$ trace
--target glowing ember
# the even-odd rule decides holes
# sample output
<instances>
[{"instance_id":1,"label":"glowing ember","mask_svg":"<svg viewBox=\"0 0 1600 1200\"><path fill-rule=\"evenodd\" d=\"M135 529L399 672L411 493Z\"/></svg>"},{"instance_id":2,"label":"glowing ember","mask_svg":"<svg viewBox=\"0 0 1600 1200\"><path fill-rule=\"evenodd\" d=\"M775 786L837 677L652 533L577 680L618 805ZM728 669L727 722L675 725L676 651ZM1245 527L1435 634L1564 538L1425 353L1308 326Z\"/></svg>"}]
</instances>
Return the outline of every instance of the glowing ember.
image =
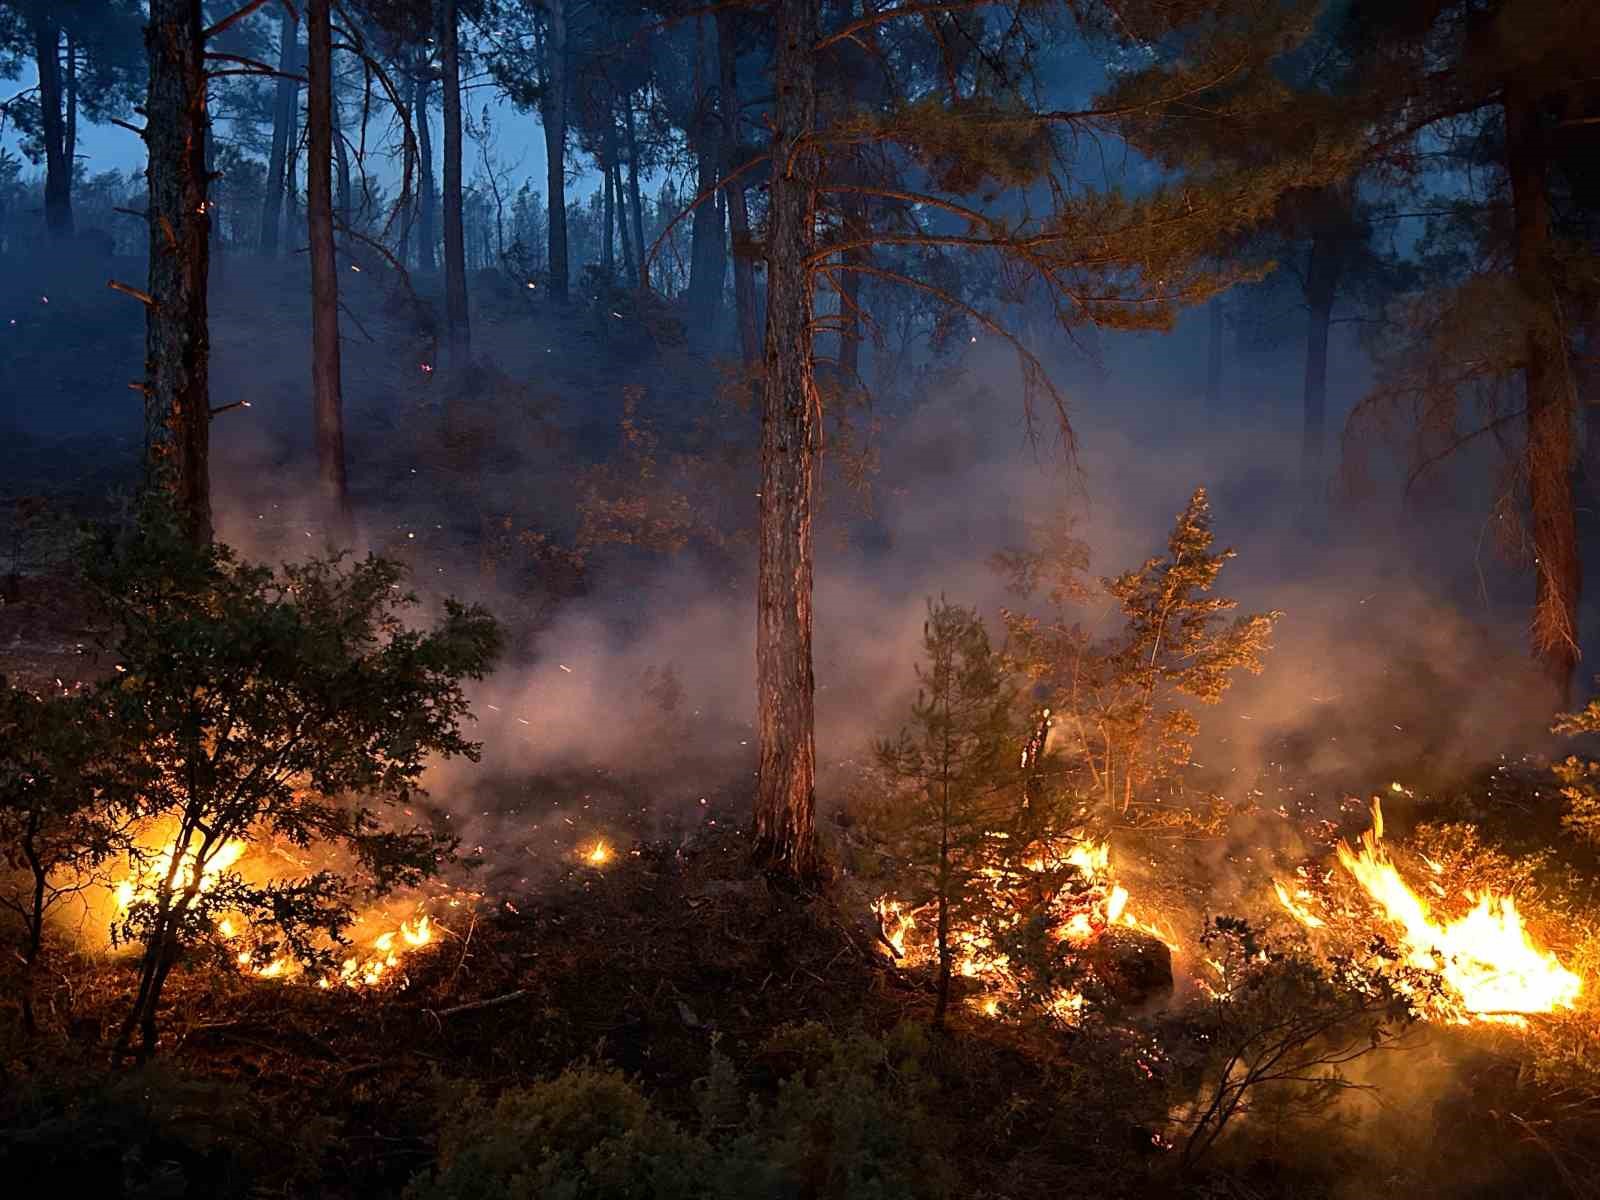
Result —
<instances>
[{"instance_id":1,"label":"glowing ember","mask_svg":"<svg viewBox=\"0 0 1600 1200\"><path fill-rule=\"evenodd\" d=\"M582 859L586 864L596 867L602 867L608 864L613 858L613 850L602 840L597 840L590 848L582 852Z\"/></svg>"},{"instance_id":2,"label":"glowing ember","mask_svg":"<svg viewBox=\"0 0 1600 1200\"><path fill-rule=\"evenodd\" d=\"M1505 895L1466 893L1474 907L1462 918L1441 921L1431 914L1427 902L1404 881L1381 842L1383 832L1381 806L1374 798L1372 828L1361 836L1359 850L1343 842L1336 851L1340 862L1388 919L1402 930L1408 965L1437 975L1459 1001L1461 1010L1475 1019L1521 1022L1521 1014L1546 1013L1575 1006L1583 982L1551 953L1535 945L1528 936L1514 899ZM1312 925L1288 900L1280 891L1280 900L1303 924Z\"/></svg>"}]
</instances>

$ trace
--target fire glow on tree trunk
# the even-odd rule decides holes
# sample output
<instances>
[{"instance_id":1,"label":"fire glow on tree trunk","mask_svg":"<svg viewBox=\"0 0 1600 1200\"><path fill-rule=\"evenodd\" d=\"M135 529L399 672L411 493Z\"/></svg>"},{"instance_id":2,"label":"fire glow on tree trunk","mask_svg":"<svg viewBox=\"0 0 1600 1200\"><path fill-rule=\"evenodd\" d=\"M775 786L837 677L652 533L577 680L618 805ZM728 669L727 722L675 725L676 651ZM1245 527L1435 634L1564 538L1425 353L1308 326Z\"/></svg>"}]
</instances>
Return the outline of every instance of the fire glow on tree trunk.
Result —
<instances>
[{"instance_id":1,"label":"fire glow on tree trunk","mask_svg":"<svg viewBox=\"0 0 1600 1200\"><path fill-rule=\"evenodd\" d=\"M769 202L768 287L761 466L758 598L757 678L760 761L755 813L756 859L776 870L799 879L813 875L818 867L814 825L814 688L812 658L813 493L820 448L820 407L813 378L811 253L814 240L813 150L806 144L815 120L815 50L817 12L812 0L777 0L773 170Z\"/></svg>"},{"instance_id":2,"label":"fire glow on tree trunk","mask_svg":"<svg viewBox=\"0 0 1600 1200\"><path fill-rule=\"evenodd\" d=\"M209 347L207 289L210 221L204 156L207 102L201 0L152 0L145 37L149 63L145 138L149 152L149 303L146 307L146 380L144 385L147 486L167 491L191 539L208 542L212 532L209 490Z\"/></svg>"},{"instance_id":3,"label":"fire glow on tree trunk","mask_svg":"<svg viewBox=\"0 0 1600 1200\"><path fill-rule=\"evenodd\" d=\"M312 373L319 480L324 502L339 525L348 525L349 511L342 416L341 362L339 337L337 268L332 205L332 143L333 139L332 52L329 0L308 0L307 207L312 283Z\"/></svg>"},{"instance_id":4,"label":"fire glow on tree trunk","mask_svg":"<svg viewBox=\"0 0 1600 1200\"><path fill-rule=\"evenodd\" d=\"M1576 637L1580 579L1575 512L1570 475L1573 453L1571 398L1567 389L1563 344L1551 288L1550 216L1543 129L1537 100L1526 83L1512 77L1505 86L1506 159L1512 193L1515 236L1515 269L1518 282L1529 302L1524 365L1528 429L1527 470L1532 514L1535 579L1534 651L1563 711L1570 705L1573 672L1579 655Z\"/></svg>"}]
</instances>

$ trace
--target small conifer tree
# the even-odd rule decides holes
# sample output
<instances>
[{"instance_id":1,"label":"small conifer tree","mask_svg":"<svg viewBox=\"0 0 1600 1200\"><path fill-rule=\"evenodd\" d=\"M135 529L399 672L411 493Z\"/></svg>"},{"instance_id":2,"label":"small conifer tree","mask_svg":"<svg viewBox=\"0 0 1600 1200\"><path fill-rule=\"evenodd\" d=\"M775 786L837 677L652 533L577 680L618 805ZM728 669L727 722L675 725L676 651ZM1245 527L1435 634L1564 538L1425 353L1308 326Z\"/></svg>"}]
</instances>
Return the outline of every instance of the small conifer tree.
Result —
<instances>
[{"instance_id":1,"label":"small conifer tree","mask_svg":"<svg viewBox=\"0 0 1600 1200\"><path fill-rule=\"evenodd\" d=\"M996 566L1011 576L1013 590L1026 595L1048 579L1053 613L1045 619L1007 611L1006 622L1018 668L1038 684L1064 743L1061 755L1075 767L1079 791L1095 799L1108 818L1127 819L1142 788L1186 764L1199 725L1190 703L1216 704L1226 692L1237 670L1259 673L1279 612L1253 613L1223 621L1238 602L1210 593L1233 550L1214 551L1209 498L1198 488L1171 531L1166 555L1149 558L1139 568L1100 582L1121 609L1125 624L1114 638L1096 642L1071 616L1069 603L1086 593L1067 584L1083 560L1081 543L1058 533L1034 551L1014 551L997 557Z\"/></svg>"},{"instance_id":2,"label":"small conifer tree","mask_svg":"<svg viewBox=\"0 0 1600 1200\"><path fill-rule=\"evenodd\" d=\"M885 832L912 880L911 904L936 908L937 994L935 1025L942 1025L948 1007L954 962L953 925L983 914L970 911L981 904L979 873L996 855L995 842L1012 806L1007 793L1016 740L1013 726L1015 691L1001 657L992 647L982 620L974 610L931 600L923 637L925 664L917 666L919 689L908 726L897 739L879 744L879 763L903 790L885 813Z\"/></svg>"}]
</instances>

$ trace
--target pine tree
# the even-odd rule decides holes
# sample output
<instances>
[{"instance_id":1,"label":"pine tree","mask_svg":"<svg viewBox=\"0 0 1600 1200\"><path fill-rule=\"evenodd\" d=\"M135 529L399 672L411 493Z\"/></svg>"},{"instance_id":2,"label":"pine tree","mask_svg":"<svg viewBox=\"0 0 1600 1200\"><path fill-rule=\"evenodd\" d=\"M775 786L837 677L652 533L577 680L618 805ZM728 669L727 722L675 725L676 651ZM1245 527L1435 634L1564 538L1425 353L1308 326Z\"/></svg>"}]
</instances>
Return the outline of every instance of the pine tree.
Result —
<instances>
[{"instance_id":1,"label":"pine tree","mask_svg":"<svg viewBox=\"0 0 1600 1200\"><path fill-rule=\"evenodd\" d=\"M997 565L1011 577L1014 590L1026 596L1047 579L1053 612L1045 619L1008 611L1006 622L1018 668L1043 688L1052 723L1066 747L1061 751L1082 778L1078 785L1108 822L1129 821L1146 787L1187 763L1198 725L1191 703L1212 704L1222 699L1237 671L1259 672L1279 612L1248 614L1223 623L1237 602L1211 592L1233 550L1214 551L1209 502L1204 489L1198 489L1172 529L1166 555L1149 558L1138 568L1100 582L1122 611L1123 627L1113 638L1097 642L1073 619L1070 604L1088 594L1076 575L1087 560L1081 545L1060 529L1035 549L1002 555Z\"/></svg>"},{"instance_id":2,"label":"pine tree","mask_svg":"<svg viewBox=\"0 0 1600 1200\"><path fill-rule=\"evenodd\" d=\"M955 961L954 927L980 923L986 913L982 874L996 858L1015 803L1011 788L1016 738L1013 723L1015 693L1000 655L992 649L983 622L976 612L940 601L931 603L923 634L924 664L917 667L919 691L912 708L910 728L878 747L879 764L903 790L889 799L879 832L905 867L903 899L914 908L932 906L936 912L937 994L934 1023L942 1026L948 1009Z\"/></svg>"}]
</instances>

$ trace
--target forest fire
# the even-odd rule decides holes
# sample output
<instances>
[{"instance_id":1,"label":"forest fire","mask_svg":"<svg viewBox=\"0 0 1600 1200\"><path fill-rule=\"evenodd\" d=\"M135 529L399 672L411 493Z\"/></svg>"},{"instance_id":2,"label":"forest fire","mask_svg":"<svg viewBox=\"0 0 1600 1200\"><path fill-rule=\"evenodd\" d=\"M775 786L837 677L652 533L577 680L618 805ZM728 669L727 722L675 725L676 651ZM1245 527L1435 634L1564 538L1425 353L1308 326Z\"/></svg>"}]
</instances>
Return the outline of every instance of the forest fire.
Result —
<instances>
[{"instance_id":1,"label":"forest fire","mask_svg":"<svg viewBox=\"0 0 1600 1200\"><path fill-rule=\"evenodd\" d=\"M981 991L970 999L970 1007L986 1017L1002 1016L1006 1001L1019 995L1022 989L1015 964L997 942L1027 919L1027 897L1045 890L1044 903L1033 910L1044 914L1050 939L1074 952L1088 949L1114 927L1137 930L1175 949L1177 939L1157 926L1136 917L1129 909L1130 892L1111 877L1109 843L1080 840L1051 845L1023 862L1019 871L998 866L983 867L977 874L979 887L991 894L988 912L1003 914L993 927L957 921L950 935L953 974L976 983ZM872 904L882 940L900 965L919 967L938 962L937 922L927 918L937 906L934 902L915 906L886 893ZM1070 1022L1079 1019L1085 997L1072 987L1059 987L1044 1004L1050 1015Z\"/></svg>"},{"instance_id":2,"label":"forest fire","mask_svg":"<svg viewBox=\"0 0 1600 1200\"><path fill-rule=\"evenodd\" d=\"M602 839L597 839L592 845L585 849L580 850L581 859L586 865L597 868L604 867L612 861L614 853L609 845Z\"/></svg>"},{"instance_id":3,"label":"forest fire","mask_svg":"<svg viewBox=\"0 0 1600 1200\"><path fill-rule=\"evenodd\" d=\"M375 986L391 977L406 955L435 941L435 926L429 914L420 912L396 924L380 909L357 918L357 926L383 925L383 931L367 940L365 948L343 957L335 975L319 975L315 983L322 989L339 986L355 989ZM184 889L193 881L199 846L192 836L180 855L175 838L156 853L143 855L135 871L111 888L118 919L126 919L135 904L153 901L162 882L172 872L173 858L178 857L178 869L172 877L174 891ZM233 959L239 968L263 979L285 979L306 974L306 967L292 955L278 954L262 963L251 950L240 950ZM247 843L231 839L216 851L201 871L198 891L203 894L211 892L247 853ZM213 924L216 935L225 941L237 941L244 932L244 920L235 915L222 917Z\"/></svg>"},{"instance_id":4,"label":"forest fire","mask_svg":"<svg viewBox=\"0 0 1600 1200\"><path fill-rule=\"evenodd\" d=\"M1380 800L1373 798L1373 824L1360 838L1359 849L1342 842L1336 850L1339 862L1386 919L1400 929L1408 966L1438 977L1452 1000L1450 1019L1523 1023L1525 1016L1574 1007L1582 989L1582 979L1564 967L1555 954L1536 945L1528 933L1513 896L1465 892L1471 908L1463 917L1447 919L1433 915L1427 902L1403 878L1382 843L1383 821ZM1281 882L1275 885L1279 903L1306 928L1323 928L1326 924L1301 903L1310 896L1303 890L1292 896Z\"/></svg>"}]
</instances>

